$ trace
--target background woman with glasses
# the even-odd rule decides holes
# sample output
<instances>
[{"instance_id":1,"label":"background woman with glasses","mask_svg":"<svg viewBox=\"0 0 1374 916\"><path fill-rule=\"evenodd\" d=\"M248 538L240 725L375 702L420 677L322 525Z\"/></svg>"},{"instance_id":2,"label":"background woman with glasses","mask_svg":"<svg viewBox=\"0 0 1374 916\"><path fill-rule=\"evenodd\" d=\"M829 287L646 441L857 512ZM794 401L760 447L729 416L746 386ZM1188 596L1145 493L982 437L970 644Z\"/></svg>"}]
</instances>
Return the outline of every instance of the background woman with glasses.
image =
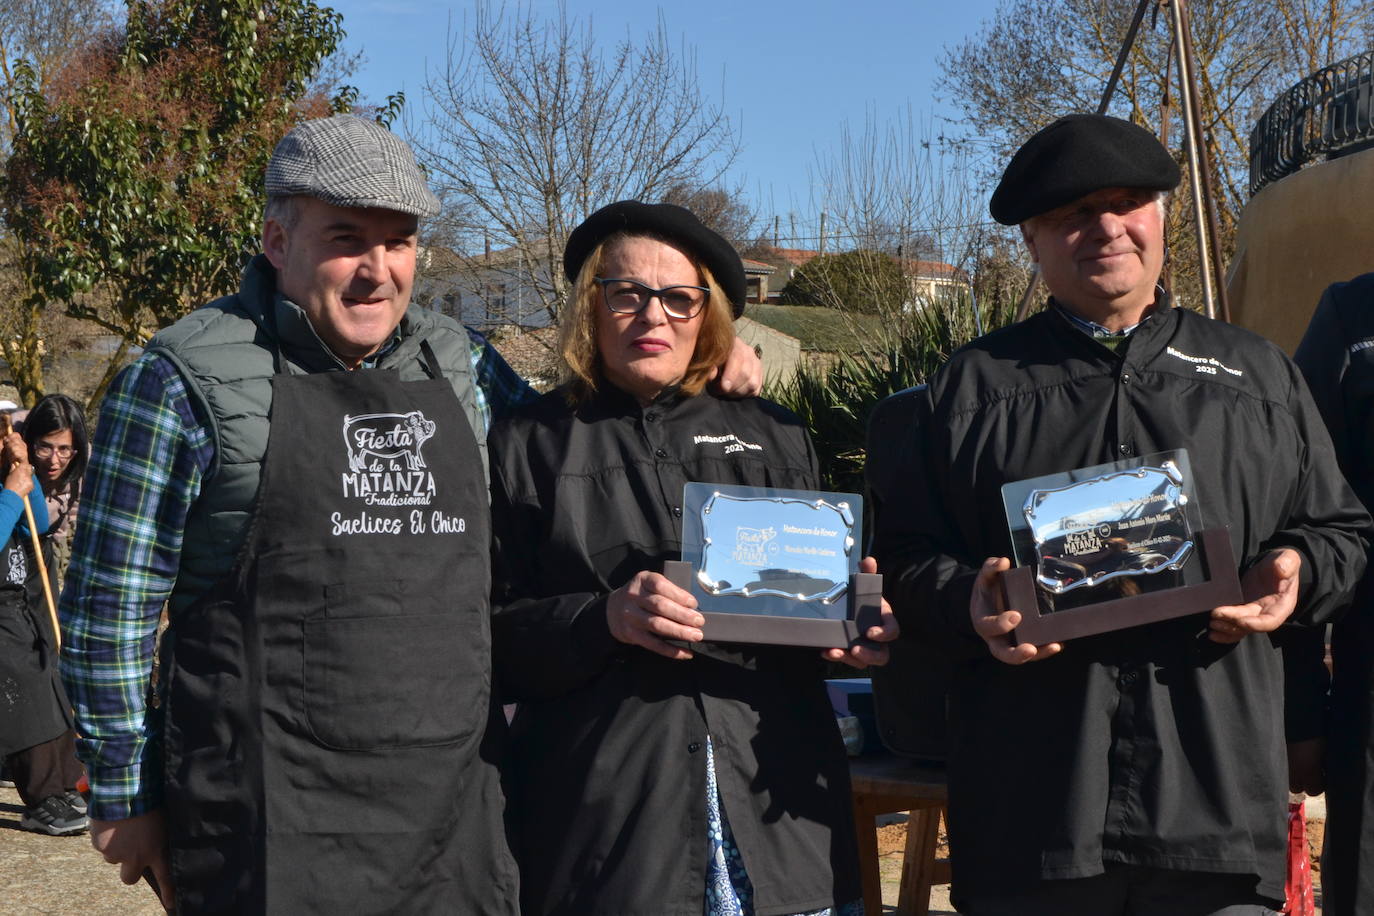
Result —
<instances>
[{"instance_id":1,"label":"background woman with glasses","mask_svg":"<svg viewBox=\"0 0 1374 916\"><path fill-rule=\"evenodd\" d=\"M683 484L692 481L810 489L818 487L816 456L800 419L764 399L726 400L704 391L704 383L732 342L732 320L742 311L745 283L741 260L727 242L682 208L625 201L602 208L571 233L564 255L572 296L560 329L565 383L495 429L491 437L495 669L503 699L519 703L512 725L506 780L525 914L624 914L854 913L862 911L846 758L822 680L822 654L806 648L703 644L695 600L660 575L663 560L680 557ZM833 649L824 655L861 666L886 661L886 651ZM890 622L868 635L890 640L897 628Z\"/></svg>"},{"instance_id":2,"label":"background woman with glasses","mask_svg":"<svg viewBox=\"0 0 1374 916\"><path fill-rule=\"evenodd\" d=\"M53 567L51 571L55 594L60 591L71 552L72 536L79 502L81 482L89 457L89 443L84 415L79 404L65 394L46 395L30 412L24 422L22 433L47 502L51 526L49 534L53 549Z\"/></svg>"},{"instance_id":3,"label":"background woman with glasses","mask_svg":"<svg viewBox=\"0 0 1374 916\"><path fill-rule=\"evenodd\" d=\"M7 777L13 781L26 808L19 824L25 830L56 836L87 831L86 800L76 789L85 773L76 757L70 705L57 674L57 642L45 604L41 575L23 513L23 501L28 499L39 534L51 534L54 503L75 512L76 493L88 446L79 407L67 397L48 396L29 412L22 434L11 433L0 448L0 461L4 468L4 487L0 495L0 664L0 683L7 686L9 703L0 704L0 751ZM54 596L61 589L48 537L44 537L44 558ZM35 498L40 488L47 500ZM70 532L70 516L64 521Z\"/></svg>"}]
</instances>

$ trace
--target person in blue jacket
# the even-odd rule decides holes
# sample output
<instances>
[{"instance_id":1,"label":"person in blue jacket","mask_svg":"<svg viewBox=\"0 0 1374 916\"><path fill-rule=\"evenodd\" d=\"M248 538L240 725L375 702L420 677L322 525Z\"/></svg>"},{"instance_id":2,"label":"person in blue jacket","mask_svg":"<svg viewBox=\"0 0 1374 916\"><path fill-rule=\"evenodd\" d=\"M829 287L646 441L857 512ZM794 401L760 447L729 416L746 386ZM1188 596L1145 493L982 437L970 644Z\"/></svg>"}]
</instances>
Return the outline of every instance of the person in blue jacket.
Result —
<instances>
[{"instance_id":1,"label":"person in blue jacket","mask_svg":"<svg viewBox=\"0 0 1374 916\"><path fill-rule=\"evenodd\" d=\"M20 822L23 829L56 836L83 833L88 827L84 800L75 787L83 772L75 754L70 706L57 674L57 640L44 601L41 565L34 554L32 537L25 521L24 502L29 499L35 525L41 533L48 528L48 512L24 442L17 432L6 435L0 453L4 470L4 489L0 493L0 530L4 535L0 564L0 755L26 809Z\"/></svg>"}]
</instances>

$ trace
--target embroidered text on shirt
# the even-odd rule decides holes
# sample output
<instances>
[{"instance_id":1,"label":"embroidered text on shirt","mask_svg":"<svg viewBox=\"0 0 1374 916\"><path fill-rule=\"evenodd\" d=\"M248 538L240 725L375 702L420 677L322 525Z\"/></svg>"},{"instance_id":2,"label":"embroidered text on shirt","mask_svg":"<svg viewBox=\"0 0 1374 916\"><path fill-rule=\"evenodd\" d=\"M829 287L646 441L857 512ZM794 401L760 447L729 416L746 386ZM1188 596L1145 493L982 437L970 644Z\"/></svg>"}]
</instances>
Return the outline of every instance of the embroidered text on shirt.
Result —
<instances>
[{"instance_id":1,"label":"embroidered text on shirt","mask_svg":"<svg viewBox=\"0 0 1374 916\"><path fill-rule=\"evenodd\" d=\"M693 437L693 444L697 445L706 444L725 444L724 454L728 454L745 450L762 451L762 445L745 441L732 434L723 435L697 435Z\"/></svg>"},{"instance_id":2,"label":"embroidered text on shirt","mask_svg":"<svg viewBox=\"0 0 1374 916\"><path fill-rule=\"evenodd\" d=\"M1189 355L1181 352L1171 346L1165 348L1168 354L1193 364L1197 372L1215 375L1218 368L1231 375L1238 377L1243 376L1243 371L1229 367L1212 357L1202 357Z\"/></svg>"}]
</instances>

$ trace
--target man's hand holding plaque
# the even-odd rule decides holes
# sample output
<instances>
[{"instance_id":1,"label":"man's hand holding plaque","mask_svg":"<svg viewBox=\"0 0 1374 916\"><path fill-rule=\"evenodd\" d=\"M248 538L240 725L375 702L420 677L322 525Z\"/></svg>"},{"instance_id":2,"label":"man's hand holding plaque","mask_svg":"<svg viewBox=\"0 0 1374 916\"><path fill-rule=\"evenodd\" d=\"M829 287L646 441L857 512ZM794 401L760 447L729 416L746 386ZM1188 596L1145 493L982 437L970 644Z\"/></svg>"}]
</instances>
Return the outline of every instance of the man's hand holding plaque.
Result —
<instances>
[{"instance_id":1,"label":"man's hand holding plaque","mask_svg":"<svg viewBox=\"0 0 1374 916\"><path fill-rule=\"evenodd\" d=\"M1274 631L1288 619L1296 608L1302 559L1298 552L1290 548L1283 548L1269 553L1245 573L1241 586L1248 603L1240 605L1218 607L1213 610L1209 624L1209 639L1222 644L1238 643L1247 634Z\"/></svg>"},{"instance_id":2,"label":"man's hand holding plaque","mask_svg":"<svg viewBox=\"0 0 1374 916\"><path fill-rule=\"evenodd\" d=\"M975 581L970 600L970 616L975 631L985 642L994 658L1008 664L1017 665L1050 657L1062 650L1062 643L1054 642L1039 646L1029 643L1016 643L1012 635L1022 620L1022 613L1013 608L1006 608L1000 580L1001 574L1011 568L1010 560L1004 557L985 560Z\"/></svg>"}]
</instances>

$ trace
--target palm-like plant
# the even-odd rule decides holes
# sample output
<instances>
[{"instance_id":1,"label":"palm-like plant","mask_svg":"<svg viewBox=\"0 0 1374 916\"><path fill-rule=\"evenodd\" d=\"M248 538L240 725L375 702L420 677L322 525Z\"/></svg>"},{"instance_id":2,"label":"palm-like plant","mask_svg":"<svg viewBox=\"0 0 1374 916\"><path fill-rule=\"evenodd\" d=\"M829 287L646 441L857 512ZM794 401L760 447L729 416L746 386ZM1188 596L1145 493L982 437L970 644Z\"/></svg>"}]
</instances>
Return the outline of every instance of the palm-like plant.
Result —
<instances>
[{"instance_id":1,"label":"palm-like plant","mask_svg":"<svg viewBox=\"0 0 1374 916\"><path fill-rule=\"evenodd\" d=\"M861 342L855 351L841 353L827 369L803 362L794 378L768 390L766 394L799 415L808 426L819 457L823 486L839 492L863 492L866 427L872 408L886 396L924 382L958 348L977 336L979 327L987 331L1011 322L1015 309L1009 301L980 309L978 322L974 317L975 303L967 288L952 289L914 308L895 314L876 332L858 336Z\"/></svg>"}]
</instances>

